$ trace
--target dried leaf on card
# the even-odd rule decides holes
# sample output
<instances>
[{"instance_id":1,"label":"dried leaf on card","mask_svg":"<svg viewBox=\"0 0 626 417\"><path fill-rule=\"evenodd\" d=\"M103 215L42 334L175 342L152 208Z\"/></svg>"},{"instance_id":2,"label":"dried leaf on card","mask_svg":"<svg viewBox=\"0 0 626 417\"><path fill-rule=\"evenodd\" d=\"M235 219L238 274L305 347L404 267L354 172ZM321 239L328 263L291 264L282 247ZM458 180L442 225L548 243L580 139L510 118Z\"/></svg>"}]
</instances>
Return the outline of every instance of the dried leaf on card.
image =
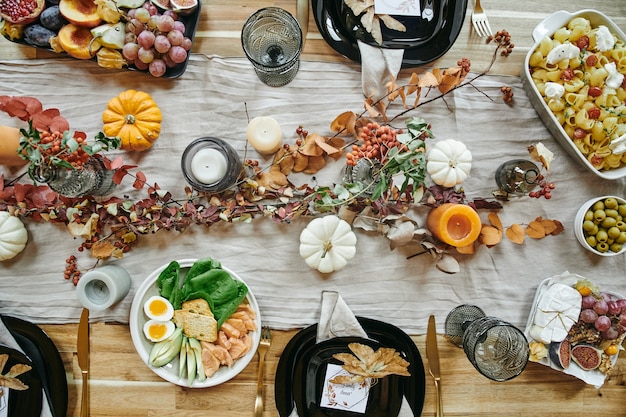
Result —
<instances>
[{"instance_id":1,"label":"dried leaf on card","mask_svg":"<svg viewBox=\"0 0 626 417\"><path fill-rule=\"evenodd\" d=\"M507 238L514 243L522 245L525 239L525 234L523 228L518 224L513 224L508 228L506 229L505 233Z\"/></svg>"},{"instance_id":2,"label":"dried leaf on card","mask_svg":"<svg viewBox=\"0 0 626 417\"><path fill-rule=\"evenodd\" d=\"M332 356L343 363L342 368L351 374L365 378L382 378L392 374L404 376L410 376L408 369L410 363L401 357L399 352L392 348L380 347L376 351L370 346L355 342L347 345L352 353L337 353ZM334 383L342 383L341 381L330 381Z\"/></svg>"},{"instance_id":3,"label":"dried leaf on card","mask_svg":"<svg viewBox=\"0 0 626 417\"><path fill-rule=\"evenodd\" d=\"M374 0L345 0L345 4L351 9L356 16L360 15L364 11L369 8L374 6Z\"/></svg>"},{"instance_id":4,"label":"dried leaf on card","mask_svg":"<svg viewBox=\"0 0 626 417\"><path fill-rule=\"evenodd\" d=\"M496 211L490 211L488 215L488 219L492 226L496 228L501 231L503 230L502 222L501 221Z\"/></svg>"},{"instance_id":5,"label":"dried leaf on card","mask_svg":"<svg viewBox=\"0 0 626 417\"><path fill-rule=\"evenodd\" d=\"M526 229L526 234L530 237L536 239L540 239L546 236L545 229L544 225L542 224L541 220L537 221L537 220L530 222Z\"/></svg>"},{"instance_id":6,"label":"dried leaf on card","mask_svg":"<svg viewBox=\"0 0 626 417\"><path fill-rule=\"evenodd\" d=\"M380 17L380 19L384 24L387 28L398 31L402 32L406 32L406 26L396 19L386 14L382 14L378 16Z\"/></svg>"},{"instance_id":7,"label":"dried leaf on card","mask_svg":"<svg viewBox=\"0 0 626 417\"><path fill-rule=\"evenodd\" d=\"M492 226L483 224L479 237L479 241L487 246L493 246L501 242L502 238L502 231Z\"/></svg>"}]
</instances>

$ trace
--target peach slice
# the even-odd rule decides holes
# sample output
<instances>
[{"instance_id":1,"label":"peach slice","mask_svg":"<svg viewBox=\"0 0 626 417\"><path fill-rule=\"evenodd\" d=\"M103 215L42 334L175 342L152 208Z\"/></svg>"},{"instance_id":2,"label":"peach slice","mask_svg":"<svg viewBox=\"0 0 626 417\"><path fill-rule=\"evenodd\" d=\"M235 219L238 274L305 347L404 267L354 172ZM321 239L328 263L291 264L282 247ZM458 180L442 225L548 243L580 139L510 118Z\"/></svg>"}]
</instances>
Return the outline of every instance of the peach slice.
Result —
<instances>
[{"instance_id":1,"label":"peach slice","mask_svg":"<svg viewBox=\"0 0 626 417\"><path fill-rule=\"evenodd\" d=\"M101 46L100 42L96 39L94 37L89 29L85 27L81 27L70 23L63 26L59 31L57 37L59 44L68 55L78 59L89 59L93 58L98 50Z\"/></svg>"},{"instance_id":2,"label":"peach slice","mask_svg":"<svg viewBox=\"0 0 626 417\"><path fill-rule=\"evenodd\" d=\"M99 25L103 21L98 13L98 7L95 1L91 0L60 0L59 5L60 13L70 22L77 26L89 28L93 28Z\"/></svg>"}]
</instances>

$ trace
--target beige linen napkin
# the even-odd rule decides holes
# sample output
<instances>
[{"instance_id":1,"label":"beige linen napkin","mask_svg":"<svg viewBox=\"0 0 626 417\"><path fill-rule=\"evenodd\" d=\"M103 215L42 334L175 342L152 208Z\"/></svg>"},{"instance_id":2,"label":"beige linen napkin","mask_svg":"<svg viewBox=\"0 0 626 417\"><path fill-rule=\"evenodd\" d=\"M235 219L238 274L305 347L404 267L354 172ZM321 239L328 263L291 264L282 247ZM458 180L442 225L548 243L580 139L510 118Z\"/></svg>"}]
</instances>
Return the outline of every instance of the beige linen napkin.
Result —
<instances>
[{"instance_id":1,"label":"beige linen napkin","mask_svg":"<svg viewBox=\"0 0 626 417\"><path fill-rule=\"evenodd\" d=\"M334 337L357 337L368 338L367 334L362 327L351 310L338 292L334 291L323 291L322 294L320 318L319 320L316 341L318 343ZM398 417L412 417L414 416L410 407L405 398L403 398L403 402ZM293 410L289 417L299 417L294 403Z\"/></svg>"},{"instance_id":2,"label":"beige linen napkin","mask_svg":"<svg viewBox=\"0 0 626 417\"><path fill-rule=\"evenodd\" d=\"M19 345L8 329L0 319L0 344L18 351L24 353ZM42 396L42 410L40 416L43 417L52 417L52 413L46 396L42 388L41 394ZM34 371L34 369L30 371Z\"/></svg>"},{"instance_id":3,"label":"beige linen napkin","mask_svg":"<svg viewBox=\"0 0 626 417\"><path fill-rule=\"evenodd\" d=\"M386 84L393 78L396 79L401 68L404 53L404 49L391 49L372 46L358 40L357 41L361 57L361 72L363 93L366 98L379 99L387 94Z\"/></svg>"}]
</instances>

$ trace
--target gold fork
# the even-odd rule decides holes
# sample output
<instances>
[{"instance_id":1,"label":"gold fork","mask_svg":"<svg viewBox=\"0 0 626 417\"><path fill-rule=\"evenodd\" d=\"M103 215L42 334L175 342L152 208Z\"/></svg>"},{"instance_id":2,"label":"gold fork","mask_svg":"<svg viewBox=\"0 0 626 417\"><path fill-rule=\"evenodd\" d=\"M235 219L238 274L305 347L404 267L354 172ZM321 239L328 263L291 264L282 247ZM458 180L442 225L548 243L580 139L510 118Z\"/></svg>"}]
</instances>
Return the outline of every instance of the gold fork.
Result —
<instances>
[{"instance_id":1,"label":"gold fork","mask_svg":"<svg viewBox=\"0 0 626 417\"><path fill-rule=\"evenodd\" d=\"M474 9L472 13L472 20L473 26L477 33L481 37L485 37L490 36L493 34L486 14L482 8L479 0L475 0L475 5Z\"/></svg>"},{"instance_id":2,"label":"gold fork","mask_svg":"<svg viewBox=\"0 0 626 417\"><path fill-rule=\"evenodd\" d=\"M263 414L263 384L264 368L265 356L271 344L271 332L269 326L263 326L261 330L261 337L257 352L259 356L258 377L257 384L257 390L254 413L254 417L261 417Z\"/></svg>"}]
</instances>

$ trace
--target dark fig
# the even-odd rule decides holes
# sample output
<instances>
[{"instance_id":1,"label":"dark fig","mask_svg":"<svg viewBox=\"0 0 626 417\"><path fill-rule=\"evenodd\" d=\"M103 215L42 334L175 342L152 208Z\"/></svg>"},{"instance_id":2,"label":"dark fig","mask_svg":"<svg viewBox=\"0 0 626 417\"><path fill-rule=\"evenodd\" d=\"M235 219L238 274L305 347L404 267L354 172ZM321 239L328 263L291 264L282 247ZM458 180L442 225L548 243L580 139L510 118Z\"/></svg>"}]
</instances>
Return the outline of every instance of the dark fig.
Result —
<instances>
[{"instance_id":1,"label":"dark fig","mask_svg":"<svg viewBox=\"0 0 626 417\"><path fill-rule=\"evenodd\" d=\"M585 370L591 370L595 369L600 365L602 357L602 351L594 346L586 344L581 344L574 346L571 350L571 356L575 363Z\"/></svg>"},{"instance_id":2,"label":"dark fig","mask_svg":"<svg viewBox=\"0 0 626 417\"><path fill-rule=\"evenodd\" d=\"M58 5L54 5L45 9L40 16L39 20L42 25L47 28L54 31L58 31L61 27L67 23L67 20L61 15L60 10Z\"/></svg>"},{"instance_id":3,"label":"dark fig","mask_svg":"<svg viewBox=\"0 0 626 417\"><path fill-rule=\"evenodd\" d=\"M549 350L549 356L551 361L556 365L562 369L567 369L571 362L571 343L566 339L560 342L554 342L550 343Z\"/></svg>"},{"instance_id":4,"label":"dark fig","mask_svg":"<svg viewBox=\"0 0 626 417\"><path fill-rule=\"evenodd\" d=\"M27 26L24 32L24 38L27 42L40 47L50 47L50 38L57 35L56 33L45 27L36 23L31 25Z\"/></svg>"}]
</instances>

